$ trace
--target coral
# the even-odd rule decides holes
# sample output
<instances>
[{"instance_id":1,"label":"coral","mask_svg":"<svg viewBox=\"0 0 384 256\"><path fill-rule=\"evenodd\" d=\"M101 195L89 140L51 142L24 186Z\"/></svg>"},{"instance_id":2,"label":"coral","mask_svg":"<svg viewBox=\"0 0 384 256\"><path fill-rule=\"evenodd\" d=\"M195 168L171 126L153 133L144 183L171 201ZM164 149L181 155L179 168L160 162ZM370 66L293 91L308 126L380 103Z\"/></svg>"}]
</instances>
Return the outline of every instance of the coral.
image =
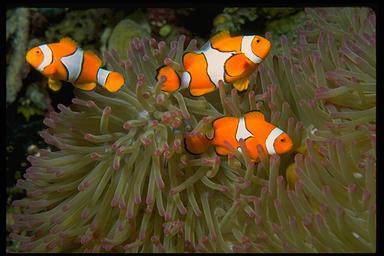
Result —
<instances>
[{"instance_id":1,"label":"coral","mask_svg":"<svg viewBox=\"0 0 384 256\"><path fill-rule=\"evenodd\" d=\"M91 49L87 46L95 47L91 44L100 37L103 31L102 29L113 19L114 14L112 10L107 8L96 8L98 9L78 10L73 10L67 13L62 21L56 25L49 27L45 33L47 41L56 41L62 38L62 37L69 36L85 48ZM47 12L48 10L44 11Z\"/></svg>"},{"instance_id":2,"label":"coral","mask_svg":"<svg viewBox=\"0 0 384 256\"><path fill-rule=\"evenodd\" d=\"M155 38L164 40L167 44L174 40L178 40L177 39L181 33L186 36L185 45L186 47L192 39L198 40L198 45L201 41L201 39L196 37L194 39L191 31L180 25L181 16L186 16L190 14L195 9L191 8L182 8L178 9L164 8L147 8L146 11L149 21L151 28L151 33Z\"/></svg>"},{"instance_id":3,"label":"coral","mask_svg":"<svg viewBox=\"0 0 384 256\"><path fill-rule=\"evenodd\" d=\"M26 70L28 70L28 65L26 65L24 60L28 41L29 29L29 8L17 8L13 13L13 15L7 19L6 30L6 39L10 46L8 49L12 49L12 54L9 59L7 67L6 76L6 103L12 103L16 99L17 95L20 90L22 86L22 80L27 74ZM11 36L15 33L14 37Z\"/></svg>"},{"instance_id":4,"label":"coral","mask_svg":"<svg viewBox=\"0 0 384 256\"><path fill-rule=\"evenodd\" d=\"M253 22L259 25L263 25L265 21L274 20L280 21L283 23L283 27L287 27L287 24L283 22L287 19L291 21L291 15L295 14L299 9L295 8L244 8L232 7L230 8L224 8L221 14L217 15L213 22L214 27L212 32L213 34L217 32L227 30L233 33L238 33L242 31L242 27L247 23ZM290 21L287 23L291 23Z\"/></svg>"},{"instance_id":5,"label":"coral","mask_svg":"<svg viewBox=\"0 0 384 256\"><path fill-rule=\"evenodd\" d=\"M14 214L11 238L20 244L20 251L81 252L357 252L373 252L376 246L375 99L376 82L375 71L375 15L367 8L333 8L327 9L305 9L308 22L299 32L299 43L293 46L285 37L281 37L282 55L271 54L251 77L251 87L245 94L220 84L218 90L207 97L218 101L208 101L206 97L192 98L184 92L169 94L159 91L162 81L156 82L154 78L156 68L164 62L180 70L183 51L197 48L195 39L184 49L185 35L168 45L151 39L133 40L128 52L128 60L121 61L116 51L107 52L104 57L115 69L124 73L127 85L116 94L109 94L102 90L91 92L76 91L72 106L58 105L60 112L51 112L43 122L49 127L40 134L55 150L40 150L37 156L29 156L28 160L32 165L16 186L26 190L27 197L13 202L13 207L22 209L20 214ZM210 121L217 116L228 115L239 116L252 109L258 109L264 113L269 121L287 131L294 143L293 152L280 156L265 156L260 148L261 162L257 164L250 161L242 140L242 154L234 149L228 157L217 157L212 149L201 156L189 155L183 148L183 133L188 132L204 132L210 129Z\"/></svg>"},{"instance_id":6,"label":"coral","mask_svg":"<svg viewBox=\"0 0 384 256\"><path fill-rule=\"evenodd\" d=\"M222 13L216 16L213 22L213 33L226 30L230 31L232 33L238 32L241 26L247 21L253 21L258 18L259 8L239 8L236 7L232 8L224 8Z\"/></svg>"},{"instance_id":7,"label":"coral","mask_svg":"<svg viewBox=\"0 0 384 256\"><path fill-rule=\"evenodd\" d=\"M284 35L286 36L288 40L295 42L297 41L297 34L296 32L299 26L305 23L305 14L303 10L299 12L280 19L276 19L269 21L266 25L266 31L271 32L274 36L272 39L272 44L275 50L282 50L280 42L280 37ZM275 51L276 54L282 54L282 51Z\"/></svg>"},{"instance_id":8,"label":"coral","mask_svg":"<svg viewBox=\"0 0 384 256\"><path fill-rule=\"evenodd\" d=\"M177 19L176 15L176 11L175 9L167 8L147 8L148 19L150 20L150 23L153 28L158 32L159 29L165 25L170 23L174 23Z\"/></svg>"}]
</instances>

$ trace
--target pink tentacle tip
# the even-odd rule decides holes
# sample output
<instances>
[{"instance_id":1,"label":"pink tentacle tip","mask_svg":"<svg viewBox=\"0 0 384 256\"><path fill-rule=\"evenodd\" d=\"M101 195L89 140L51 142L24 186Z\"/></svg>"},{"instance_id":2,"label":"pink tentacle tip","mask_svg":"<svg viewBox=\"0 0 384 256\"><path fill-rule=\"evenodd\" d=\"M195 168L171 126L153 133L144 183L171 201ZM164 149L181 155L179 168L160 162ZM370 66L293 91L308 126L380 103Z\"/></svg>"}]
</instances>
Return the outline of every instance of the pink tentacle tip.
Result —
<instances>
[{"instance_id":1,"label":"pink tentacle tip","mask_svg":"<svg viewBox=\"0 0 384 256\"><path fill-rule=\"evenodd\" d=\"M164 181L160 178L162 177L158 178L157 177L156 182L157 186L159 190L163 190L165 186Z\"/></svg>"},{"instance_id":2,"label":"pink tentacle tip","mask_svg":"<svg viewBox=\"0 0 384 256\"><path fill-rule=\"evenodd\" d=\"M164 214L164 220L166 221L170 221L171 219L171 214L167 211L165 211Z\"/></svg>"},{"instance_id":3,"label":"pink tentacle tip","mask_svg":"<svg viewBox=\"0 0 384 256\"><path fill-rule=\"evenodd\" d=\"M150 123L152 127L157 127L159 123L159 121L157 120L152 120L151 123Z\"/></svg>"},{"instance_id":4,"label":"pink tentacle tip","mask_svg":"<svg viewBox=\"0 0 384 256\"><path fill-rule=\"evenodd\" d=\"M146 198L146 204L149 206L153 204L154 202L154 197L152 195L148 195Z\"/></svg>"},{"instance_id":5,"label":"pink tentacle tip","mask_svg":"<svg viewBox=\"0 0 384 256\"><path fill-rule=\"evenodd\" d=\"M112 166L115 171L116 169L116 171L120 169L120 160L119 159L115 159L113 162L113 166Z\"/></svg>"},{"instance_id":6,"label":"pink tentacle tip","mask_svg":"<svg viewBox=\"0 0 384 256\"><path fill-rule=\"evenodd\" d=\"M126 130L128 130L133 127L130 121L127 121L123 124L123 128Z\"/></svg>"},{"instance_id":7,"label":"pink tentacle tip","mask_svg":"<svg viewBox=\"0 0 384 256\"><path fill-rule=\"evenodd\" d=\"M89 133L85 133L84 135L84 139L89 141L93 139L95 137L93 135Z\"/></svg>"},{"instance_id":8,"label":"pink tentacle tip","mask_svg":"<svg viewBox=\"0 0 384 256\"><path fill-rule=\"evenodd\" d=\"M135 195L134 198L134 203L137 204L141 204L142 200L140 195Z\"/></svg>"},{"instance_id":9,"label":"pink tentacle tip","mask_svg":"<svg viewBox=\"0 0 384 256\"><path fill-rule=\"evenodd\" d=\"M112 108L110 106L106 106L103 111L103 115L110 115L112 112Z\"/></svg>"},{"instance_id":10,"label":"pink tentacle tip","mask_svg":"<svg viewBox=\"0 0 384 256\"><path fill-rule=\"evenodd\" d=\"M95 152L93 152L90 154L90 158L93 160L97 160L101 159L101 155Z\"/></svg>"},{"instance_id":11,"label":"pink tentacle tip","mask_svg":"<svg viewBox=\"0 0 384 256\"><path fill-rule=\"evenodd\" d=\"M169 58L168 57L164 59L164 63L165 65L169 65L172 64L173 61Z\"/></svg>"},{"instance_id":12,"label":"pink tentacle tip","mask_svg":"<svg viewBox=\"0 0 384 256\"><path fill-rule=\"evenodd\" d=\"M91 100L89 100L86 102L86 106L89 108L92 108L97 106L95 102Z\"/></svg>"},{"instance_id":13,"label":"pink tentacle tip","mask_svg":"<svg viewBox=\"0 0 384 256\"><path fill-rule=\"evenodd\" d=\"M145 78L144 74L138 74L137 77L138 82L141 82L139 81L143 82Z\"/></svg>"},{"instance_id":14,"label":"pink tentacle tip","mask_svg":"<svg viewBox=\"0 0 384 256\"><path fill-rule=\"evenodd\" d=\"M144 99L146 99L150 98L151 95L150 92L146 91L145 92L144 91L142 95Z\"/></svg>"},{"instance_id":15,"label":"pink tentacle tip","mask_svg":"<svg viewBox=\"0 0 384 256\"><path fill-rule=\"evenodd\" d=\"M169 150L165 150L163 153L163 154L166 159L170 159L172 155L172 152Z\"/></svg>"},{"instance_id":16,"label":"pink tentacle tip","mask_svg":"<svg viewBox=\"0 0 384 256\"><path fill-rule=\"evenodd\" d=\"M147 137L142 139L142 143L146 146L150 145L152 142L153 141L149 138Z\"/></svg>"}]
</instances>

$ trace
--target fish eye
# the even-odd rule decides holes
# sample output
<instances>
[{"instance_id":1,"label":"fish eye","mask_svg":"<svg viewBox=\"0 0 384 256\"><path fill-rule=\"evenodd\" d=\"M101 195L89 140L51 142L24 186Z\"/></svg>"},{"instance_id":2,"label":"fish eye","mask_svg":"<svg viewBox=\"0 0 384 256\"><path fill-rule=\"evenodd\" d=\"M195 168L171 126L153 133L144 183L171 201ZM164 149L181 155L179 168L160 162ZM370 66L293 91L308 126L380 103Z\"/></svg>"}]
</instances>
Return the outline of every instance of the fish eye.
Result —
<instances>
[{"instance_id":1,"label":"fish eye","mask_svg":"<svg viewBox=\"0 0 384 256\"><path fill-rule=\"evenodd\" d=\"M282 142L285 142L285 138L283 138L279 140Z\"/></svg>"},{"instance_id":2,"label":"fish eye","mask_svg":"<svg viewBox=\"0 0 384 256\"><path fill-rule=\"evenodd\" d=\"M255 41L258 43L261 41L258 39Z\"/></svg>"},{"instance_id":3,"label":"fish eye","mask_svg":"<svg viewBox=\"0 0 384 256\"><path fill-rule=\"evenodd\" d=\"M36 53L39 54L41 52L38 50L36 50Z\"/></svg>"}]
</instances>

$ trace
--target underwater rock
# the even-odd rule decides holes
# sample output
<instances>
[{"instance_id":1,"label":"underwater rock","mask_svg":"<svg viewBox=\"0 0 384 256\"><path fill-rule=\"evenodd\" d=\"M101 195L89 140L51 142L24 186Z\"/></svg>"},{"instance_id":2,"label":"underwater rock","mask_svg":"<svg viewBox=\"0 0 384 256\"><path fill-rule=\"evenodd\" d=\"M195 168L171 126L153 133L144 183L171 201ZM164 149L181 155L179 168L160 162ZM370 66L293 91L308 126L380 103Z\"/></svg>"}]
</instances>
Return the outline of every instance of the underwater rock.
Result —
<instances>
[{"instance_id":1,"label":"underwater rock","mask_svg":"<svg viewBox=\"0 0 384 256\"><path fill-rule=\"evenodd\" d=\"M31 100L32 103L38 108L43 111L47 110L48 106L50 103L50 99L47 91L45 86L42 86L36 83L32 83L27 87L25 95L26 98Z\"/></svg>"},{"instance_id":2,"label":"underwater rock","mask_svg":"<svg viewBox=\"0 0 384 256\"><path fill-rule=\"evenodd\" d=\"M6 28L7 30L6 36L8 44L9 43L13 53L9 55L9 59L7 64L6 79L6 102L11 103L17 98L17 94L20 90L22 86L22 80L27 73L24 69L28 69L28 65L26 65L25 60L25 55L27 48L28 39L29 33L29 8L18 8L13 12L13 16L18 18L12 18L7 19L7 24ZM11 36L15 33L14 37ZM6 50L11 51L9 48Z\"/></svg>"}]
</instances>

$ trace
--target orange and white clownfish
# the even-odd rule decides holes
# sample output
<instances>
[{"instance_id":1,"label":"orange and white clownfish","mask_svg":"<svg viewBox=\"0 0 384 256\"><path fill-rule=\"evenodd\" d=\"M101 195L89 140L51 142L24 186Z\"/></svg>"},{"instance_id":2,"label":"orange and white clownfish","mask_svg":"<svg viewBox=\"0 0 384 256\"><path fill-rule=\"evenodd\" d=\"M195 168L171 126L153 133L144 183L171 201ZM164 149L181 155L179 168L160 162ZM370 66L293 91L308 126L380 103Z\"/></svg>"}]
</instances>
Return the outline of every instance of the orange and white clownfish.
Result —
<instances>
[{"instance_id":1,"label":"orange and white clownfish","mask_svg":"<svg viewBox=\"0 0 384 256\"><path fill-rule=\"evenodd\" d=\"M90 51L80 49L72 39L65 37L56 43L44 44L33 48L28 51L26 55L26 61L48 78L48 85L52 90L57 91L61 88L61 84L60 80L71 82L76 87L86 91L93 90L96 86L97 83L110 92L117 92L124 84L124 77L119 73L101 68L102 62L100 58L94 53Z\"/></svg>"},{"instance_id":2,"label":"orange and white clownfish","mask_svg":"<svg viewBox=\"0 0 384 256\"><path fill-rule=\"evenodd\" d=\"M292 148L293 144L291 139L288 134L272 124L266 121L263 114L258 111L250 111L240 118L226 116L215 119L212 123L214 133L212 137L208 139L207 135L186 135L184 141L185 147L188 152L192 154L203 154L208 148L211 145L215 146L215 150L218 155L227 155L232 152L228 147L225 142L226 141L233 147L241 152L239 141L242 137L244 141L251 160L258 162L259 158L257 150L258 143L262 146L264 153L271 155L276 154L281 154L289 152Z\"/></svg>"},{"instance_id":3,"label":"orange and white clownfish","mask_svg":"<svg viewBox=\"0 0 384 256\"><path fill-rule=\"evenodd\" d=\"M165 76L166 80L162 85L162 90L168 92L172 92L176 91L180 88L188 88L192 96L200 96L213 91L217 88L220 80L227 84L232 84L239 91L247 90L249 82L248 77L257 67L268 54L271 48L271 42L265 38L257 35L249 36L239 36L231 37L227 31L223 31L215 36L203 46L201 50L197 51L184 53L183 58L183 63L185 71L180 76L172 67L165 65L160 67L157 71L156 79L159 80L161 76Z\"/></svg>"}]
</instances>

